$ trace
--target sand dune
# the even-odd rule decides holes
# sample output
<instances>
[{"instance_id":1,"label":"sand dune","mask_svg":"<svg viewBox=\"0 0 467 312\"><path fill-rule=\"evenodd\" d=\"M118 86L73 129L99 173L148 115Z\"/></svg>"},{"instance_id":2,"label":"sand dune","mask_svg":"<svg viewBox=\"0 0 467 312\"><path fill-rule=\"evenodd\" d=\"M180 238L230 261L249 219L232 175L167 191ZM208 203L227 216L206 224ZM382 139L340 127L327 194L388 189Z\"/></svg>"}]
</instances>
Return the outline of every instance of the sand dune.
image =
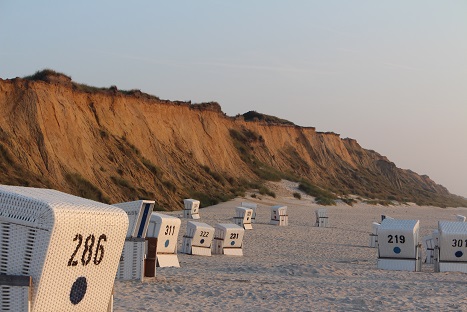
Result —
<instances>
[{"instance_id":1,"label":"sand dune","mask_svg":"<svg viewBox=\"0 0 467 312\"><path fill-rule=\"evenodd\" d=\"M368 247L371 222L380 221L381 213L403 219L420 219L421 238L437 227L437 220L455 220L455 214L467 214L467 208L445 208L406 206L385 207L360 204L353 207L342 204L328 208L330 228L313 227L315 220L314 212L318 207L307 195L300 200L293 198L294 184L283 183L275 186L278 198L246 199L258 204L257 223L253 224L253 230L246 231L244 239L244 257L219 256L205 257L179 254L181 268L157 268L157 280L133 281L115 281L115 311L348 311L402 311L421 310L444 311L467 311L467 275L462 273L433 273L433 265L423 264L422 272L383 271L376 268L377 250ZM200 210L201 220L213 226L217 223L232 223L235 208L245 199L238 199ZM270 212L269 207L276 204L288 205L289 227L269 226ZM187 219L183 219L178 244L185 233ZM178 216L181 212L168 212Z\"/></svg>"}]
</instances>

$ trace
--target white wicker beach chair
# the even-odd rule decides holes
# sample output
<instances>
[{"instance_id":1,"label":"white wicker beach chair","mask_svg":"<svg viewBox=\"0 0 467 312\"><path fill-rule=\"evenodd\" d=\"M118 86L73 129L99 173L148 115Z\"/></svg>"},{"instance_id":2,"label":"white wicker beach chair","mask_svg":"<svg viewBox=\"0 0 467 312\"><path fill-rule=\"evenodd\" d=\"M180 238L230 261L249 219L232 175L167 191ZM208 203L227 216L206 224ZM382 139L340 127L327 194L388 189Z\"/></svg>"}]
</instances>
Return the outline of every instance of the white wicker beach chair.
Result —
<instances>
[{"instance_id":1,"label":"white wicker beach chair","mask_svg":"<svg viewBox=\"0 0 467 312\"><path fill-rule=\"evenodd\" d=\"M315 226L318 227L328 227L328 222L327 209L325 208L320 208L315 211L316 219Z\"/></svg>"},{"instance_id":2,"label":"white wicker beach chair","mask_svg":"<svg viewBox=\"0 0 467 312\"><path fill-rule=\"evenodd\" d=\"M421 245L419 241L419 220L398 220L385 218L382 222L378 229L378 268L388 270L416 271L420 271L421 267Z\"/></svg>"},{"instance_id":3,"label":"white wicker beach chair","mask_svg":"<svg viewBox=\"0 0 467 312\"><path fill-rule=\"evenodd\" d=\"M438 221L438 235L436 235L438 242L437 246L435 246L435 254L434 256L435 272L445 272L454 271L467 273L467 223L463 222Z\"/></svg>"},{"instance_id":4,"label":"white wicker beach chair","mask_svg":"<svg viewBox=\"0 0 467 312\"><path fill-rule=\"evenodd\" d=\"M272 206L271 209L271 219L270 224L275 225L283 226L287 226L288 224L287 206Z\"/></svg>"},{"instance_id":5,"label":"white wicker beach chair","mask_svg":"<svg viewBox=\"0 0 467 312\"><path fill-rule=\"evenodd\" d=\"M461 222L466 222L466 216L460 215L456 215L456 221Z\"/></svg>"},{"instance_id":6,"label":"white wicker beach chair","mask_svg":"<svg viewBox=\"0 0 467 312\"><path fill-rule=\"evenodd\" d=\"M236 224L242 227L246 230L248 230L252 229L251 218L253 214L253 210L249 208L241 207L236 207L235 209L236 215L234 218L235 224Z\"/></svg>"},{"instance_id":7,"label":"white wicker beach chair","mask_svg":"<svg viewBox=\"0 0 467 312\"><path fill-rule=\"evenodd\" d=\"M200 219L199 211L200 205L200 201L193 199L184 199L184 207L183 214L184 218L195 219Z\"/></svg>"},{"instance_id":8,"label":"white wicker beach chair","mask_svg":"<svg viewBox=\"0 0 467 312\"><path fill-rule=\"evenodd\" d=\"M2 248L0 260L0 275L18 275L32 278L32 287L1 286L0 311L26 311L24 301L26 291L31 291L31 310L35 312L48 311L107 311L112 305L112 291L115 277L128 226L128 216L119 208L53 190L0 185L0 241Z\"/></svg>"},{"instance_id":9,"label":"white wicker beach chair","mask_svg":"<svg viewBox=\"0 0 467 312\"><path fill-rule=\"evenodd\" d=\"M206 256L211 256L211 247L214 234L214 228L211 226L205 223L190 221L188 221L187 226L187 230L186 235L183 236L182 248L181 252L187 254Z\"/></svg>"},{"instance_id":10,"label":"white wicker beach chair","mask_svg":"<svg viewBox=\"0 0 467 312\"><path fill-rule=\"evenodd\" d=\"M253 211L251 218L251 223L255 223L256 221L256 216L257 204L248 202L241 202L241 205L239 206L252 209Z\"/></svg>"},{"instance_id":11,"label":"white wicker beach chair","mask_svg":"<svg viewBox=\"0 0 467 312\"><path fill-rule=\"evenodd\" d=\"M148 244L154 237L155 249L156 253L154 254L149 253L149 247L148 250L146 264L147 266L152 265L149 260L154 258L154 265L161 267L180 267L177 255L177 241L179 232L181 225L181 221L179 218L158 213L152 213L147 234Z\"/></svg>"},{"instance_id":12,"label":"white wicker beach chair","mask_svg":"<svg viewBox=\"0 0 467 312\"><path fill-rule=\"evenodd\" d=\"M213 244L213 254L221 254L239 256L243 256L243 246L244 228L235 224L215 224L215 230Z\"/></svg>"}]
</instances>

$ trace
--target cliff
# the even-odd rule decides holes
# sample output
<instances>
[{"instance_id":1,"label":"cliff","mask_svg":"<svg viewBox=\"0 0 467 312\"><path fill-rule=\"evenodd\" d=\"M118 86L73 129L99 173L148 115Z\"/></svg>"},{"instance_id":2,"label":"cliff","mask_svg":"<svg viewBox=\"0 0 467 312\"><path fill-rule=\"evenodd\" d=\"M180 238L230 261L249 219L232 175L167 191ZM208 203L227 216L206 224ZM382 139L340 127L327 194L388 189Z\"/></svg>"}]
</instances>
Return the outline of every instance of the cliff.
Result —
<instances>
[{"instance_id":1,"label":"cliff","mask_svg":"<svg viewBox=\"0 0 467 312\"><path fill-rule=\"evenodd\" d=\"M51 72L43 75L0 81L0 183L52 188L101 201L112 203L142 198L155 199L159 208L173 210L182 208L182 198L195 197L209 203L227 199L242 193L247 187L255 187L263 181L284 178L301 179L337 194L354 194L371 198L390 199L442 206L467 206L467 200L449 193L447 189L428 178L407 170L399 169L385 157L373 151L363 149L354 139L340 139L339 134L318 132L313 128L298 127L288 122L275 123L254 115L232 117L225 116L218 103L192 104L188 102L171 102L137 91L120 91L115 87L100 89L74 83L69 77Z\"/></svg>"}]
</instances>

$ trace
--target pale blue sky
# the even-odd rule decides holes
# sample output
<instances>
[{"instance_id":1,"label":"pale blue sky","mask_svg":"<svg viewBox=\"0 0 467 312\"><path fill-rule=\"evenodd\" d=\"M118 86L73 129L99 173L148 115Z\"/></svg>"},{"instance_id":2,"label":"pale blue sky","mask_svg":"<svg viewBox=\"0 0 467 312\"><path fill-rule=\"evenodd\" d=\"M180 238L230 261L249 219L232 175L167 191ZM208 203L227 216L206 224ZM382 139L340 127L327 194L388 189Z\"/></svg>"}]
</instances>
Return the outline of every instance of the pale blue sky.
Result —
<instances>
[{"instance_id":1,"label":"pale blue sky","mask_svg":"<svg viewBox=\"0 0 467 312\"><path fill-rule=\"evenodd\" d=\"M372 149L386 156L399 167L427 175L453 192L467 197L467 1L399 0L376 1L372 0L278 1L269 0L203 1L14 1L0 0L0 77L5 79L28 75L40 69L50 68L70 75L75 81L101 87L116 85L121 89L137 89L169 100L218 101L229 116L254 110L290 120L299 125L316 127L318 131L333 131L355 139L365 148Z\"/></svg>"}]
</instances>

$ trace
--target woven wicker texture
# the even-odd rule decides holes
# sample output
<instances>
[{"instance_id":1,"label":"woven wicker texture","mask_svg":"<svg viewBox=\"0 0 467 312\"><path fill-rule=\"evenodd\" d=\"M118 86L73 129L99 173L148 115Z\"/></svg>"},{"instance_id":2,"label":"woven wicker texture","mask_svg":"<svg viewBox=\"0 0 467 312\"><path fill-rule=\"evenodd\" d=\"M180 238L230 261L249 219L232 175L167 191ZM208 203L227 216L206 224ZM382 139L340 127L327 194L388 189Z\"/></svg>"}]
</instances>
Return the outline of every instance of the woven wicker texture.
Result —
<instances>
[{"instance_id":1,"label":"woven wicker texture","mask_svg":"<svg viewBox=\"0 0 467 312\"><path fill-rule=\"evenodd\" d=\"M0 190L0 240L2 244L1 273L33 276L32 310L36 312L45 311L106 311L111 295L114 280L128 225L128 218L121 209L53 190L7 186L1 185Z\"/></svg>"},{"instance_id":2,"label":"woven wicker texture","mask_svg":"<svg viewBox=\"0 0 467 312\"><path fill-rule=\"evenodd\" d=\"M145 240L125 240L124 247L121 256L116 276L117 279L124 280L142 280L143 276L145 248Z\"/></svg>"}]
</instances>

